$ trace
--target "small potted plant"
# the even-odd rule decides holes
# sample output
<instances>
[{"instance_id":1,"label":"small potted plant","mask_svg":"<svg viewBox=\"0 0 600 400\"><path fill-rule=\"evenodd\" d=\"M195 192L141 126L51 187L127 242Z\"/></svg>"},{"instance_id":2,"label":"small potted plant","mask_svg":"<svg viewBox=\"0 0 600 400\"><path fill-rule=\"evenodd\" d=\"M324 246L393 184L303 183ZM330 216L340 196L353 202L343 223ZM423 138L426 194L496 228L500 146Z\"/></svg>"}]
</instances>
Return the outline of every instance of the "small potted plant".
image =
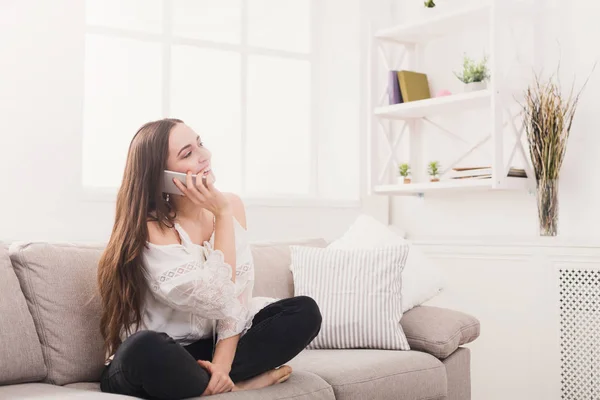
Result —
<instances>
[{"instance_id":1,"label":"small potted plant","mask_svg":"<svg viewBox=\"0 0 600 400\"><path fill-rule=\"evenodd\" d=\"M465 92L469 92L486 89L487 87L487 81L490 77L489 71L487 67L487 54L480 62L476 62L470 58L465 53L463 61L463 69L461 73L454 72L455 76L462 82L464 83L464 88Z\"/></svg>"},{"instance_id":2,"label":"small potted plant","mask_svg":"<svg viewBox=\"0 0 600 400\"><path fill-rule=\"evenodd\" d=\"M420 16L424 19L428 19L434 16L444 13L446 6L443 1L441 5L437 0L423 0L423 7L420 8L419 16Z\"/></svg>"},{"instance_id":3,"label":"small potted plant","mask_svg":"<svg viewBox=\"0 0 600 400\"><path fill-rule=\"evenodd\" d=\"M438 182L439 178L440 166L438 161L433 161L428 164L428 174L429 174L431 178L430 179L431 182Z\"/></svg>"},{"instance_id":4,"label":"small potted plant","mask_svg":"<svg viewBox=\"0 0 600 400\"><path fill-rule=\"evenodd\" d=\"M398 169L399 171L398 184L407 184L411 182L411 180L409 176L410 172L410 167L408 163L403 163L399 165Z\"/></svg>"}]
</instances>

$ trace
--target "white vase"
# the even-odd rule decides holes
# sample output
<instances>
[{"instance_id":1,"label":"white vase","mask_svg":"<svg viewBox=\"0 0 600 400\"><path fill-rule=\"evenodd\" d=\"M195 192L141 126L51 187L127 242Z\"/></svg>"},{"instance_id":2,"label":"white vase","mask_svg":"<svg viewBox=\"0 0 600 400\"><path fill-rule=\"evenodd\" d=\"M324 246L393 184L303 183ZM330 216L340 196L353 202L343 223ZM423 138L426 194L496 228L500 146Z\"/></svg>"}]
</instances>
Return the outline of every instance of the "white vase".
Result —
<instances>
[{"instance_id":1,"label":"white vase","mask_svg":"<svg viewBox=\"0 0 600 400\"><path fill-rule=\"evenodd\" d=\"M403 185L404 183L404 177L402 176L398 176L397 179L397 184L399 185Z\"/></svg>"},{"instance_id":2,"label":"white vase","mask_svg":"<svg viewBox=\"0 0 600 400\"><path fill-rule=\"evenodd\" d=\"M464 92L471 92L483 90L487 89L487 83L486 81L482 81L480 82L475 82L464 84Z\"/></svg>"}]
</instances>

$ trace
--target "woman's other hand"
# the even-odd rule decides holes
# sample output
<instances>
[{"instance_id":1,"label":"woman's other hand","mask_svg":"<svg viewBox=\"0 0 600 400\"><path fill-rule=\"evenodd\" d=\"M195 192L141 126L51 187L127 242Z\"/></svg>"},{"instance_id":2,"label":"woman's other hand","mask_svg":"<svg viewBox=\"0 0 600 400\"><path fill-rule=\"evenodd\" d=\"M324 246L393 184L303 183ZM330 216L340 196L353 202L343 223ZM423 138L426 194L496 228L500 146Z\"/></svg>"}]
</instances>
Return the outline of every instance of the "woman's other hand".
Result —
<instances>
[{"instance_id":1,"label":"woman's other hand","mask_svg":"<svg viewBox=\"0 0 600 400\"><path fill-rule=\"evenodd\" d=\"M203 360L197 360L198 364L208 371L211 376L209 383L203 395L210 395L228 392L232 391L235 385L229 376L230 370L231 368L225 365L217 364L213 364L212 362Z\"/></svg>"}]
</instances>

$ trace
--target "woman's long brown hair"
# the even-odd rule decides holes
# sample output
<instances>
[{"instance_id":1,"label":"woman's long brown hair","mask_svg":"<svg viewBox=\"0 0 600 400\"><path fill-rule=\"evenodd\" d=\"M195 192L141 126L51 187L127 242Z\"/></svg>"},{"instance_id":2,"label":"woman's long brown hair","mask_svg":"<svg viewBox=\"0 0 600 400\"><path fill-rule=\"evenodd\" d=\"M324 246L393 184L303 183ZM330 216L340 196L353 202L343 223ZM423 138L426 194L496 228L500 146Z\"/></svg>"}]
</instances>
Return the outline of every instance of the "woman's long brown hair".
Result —
<instances>
[{"instance_id":1,"label":"woman's long brown hair","mask_svg":"<svg viewBox=\"0 0 600 400\"><path fill-rule=\"evenodd\" d=\"M141 255L148 238L147 220L156 220L167 226L172 225L174 211L166 201L161 189L162 174L165 168L168 154L169 133L174 126L183 121L175 119L164 119L147 123L140 128L131 141L121 186L117 196L115 221L109 241L99 261L98 270L98 281L102 307L100 328L104 343L104 349L107 355L114 354L121 343L121 335L125 333L130 334L140 325L142 314L142 304L147 285L144 275Z\"/></svg>"}]
</instances>

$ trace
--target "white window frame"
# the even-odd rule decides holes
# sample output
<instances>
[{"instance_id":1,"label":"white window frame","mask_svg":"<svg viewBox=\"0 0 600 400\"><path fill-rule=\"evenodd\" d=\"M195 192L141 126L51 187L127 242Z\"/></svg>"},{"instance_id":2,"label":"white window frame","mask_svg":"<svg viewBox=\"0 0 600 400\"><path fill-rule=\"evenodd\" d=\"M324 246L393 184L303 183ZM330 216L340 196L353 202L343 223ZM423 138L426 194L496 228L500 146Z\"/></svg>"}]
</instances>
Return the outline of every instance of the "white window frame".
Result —
<instances>
[{"instance_id":1,"label":"white window frame","mask_svg":"<svg viewBox=\"0 0 600 400\"><path fill-rule=\"evenodd\" d=\"M247 206L290 207L359 207L361 202L357 200L335 200L321 197L319 191L319 174L318 163L319 137L317 127L318 103L315 99L317 91L315 78L318 61L317 50L320 25L319 0L310 0L310 51L307 55L283 50L274 50L248 45L248 10L247 1L241 1L241 40L239 44L222 43L199 39L178 37L175 36L172 22L173 0L162 0L162 15L163 33L155 33L134 31L85 23L85 33L120 38L126 38L162 44L162 116L170 116L171 62L171 45L186 45L195 47L238 52L241 56L241 105L241 147L242 151L241 168L241 197ZM309 194L305 195L289 195L254 197L246 195L246 178L244 172L247 158L246 149L246 117L247 63L248 55L260 55L284 57L290 59L304 60L310 62L311 76L310 138L309 140L311 154ZM118 188L101 188L86 186L81 183L83 201L98 202L108 202L115 201Z\"/></svg>"}]
</instances>

